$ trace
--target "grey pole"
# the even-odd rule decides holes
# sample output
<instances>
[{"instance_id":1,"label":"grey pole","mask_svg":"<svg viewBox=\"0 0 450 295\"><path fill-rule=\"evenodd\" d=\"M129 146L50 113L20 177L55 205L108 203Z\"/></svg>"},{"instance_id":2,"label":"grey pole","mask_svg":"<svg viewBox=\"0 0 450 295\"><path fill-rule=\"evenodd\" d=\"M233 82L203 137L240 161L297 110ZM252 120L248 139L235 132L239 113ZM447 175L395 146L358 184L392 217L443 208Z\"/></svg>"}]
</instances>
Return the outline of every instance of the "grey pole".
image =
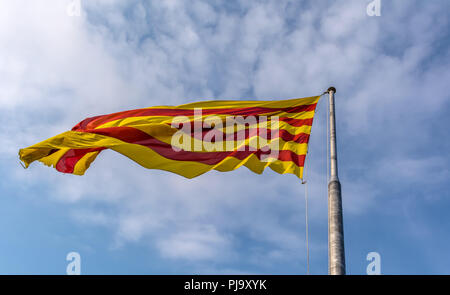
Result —
<instances>
[{"instance_id":1,"label":"grey pole","mask_svg":"<svg viewBox=\"0 0 450 295\"><path fill-rule=\"evenodd\" d=\"M330 87L327 91L329 94L329 112L330 146L330 179L328 185L328 243L329 265L329 275L345 275L345 255L344 244L343 221L342 209L341 186L338 177L336 142L335 112L334 95L336 91L334 87Z\"/></svg>"}]
</instances>

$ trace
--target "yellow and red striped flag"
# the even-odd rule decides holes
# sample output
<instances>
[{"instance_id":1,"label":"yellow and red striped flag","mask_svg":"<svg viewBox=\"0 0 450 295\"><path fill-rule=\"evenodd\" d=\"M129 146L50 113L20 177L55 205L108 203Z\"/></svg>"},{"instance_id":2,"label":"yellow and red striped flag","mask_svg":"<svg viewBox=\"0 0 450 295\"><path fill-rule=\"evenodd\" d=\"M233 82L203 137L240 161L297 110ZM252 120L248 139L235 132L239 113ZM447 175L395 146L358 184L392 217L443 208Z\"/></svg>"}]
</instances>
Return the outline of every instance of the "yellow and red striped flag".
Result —
<instances>
[{"instance_id":1,"label":"yellow and red striped flag","mask_svg":"<svg viewBox=\"0 0 450 295\"><path fill-rule=\"evenodd\" d=\"M260 174L267 167L281 174L292 173L303 179L303 170L316 106L320 96L313 97L274 101L206 101L174 106L160 106L126 111L88 118L82 121L68 131L19 151L20 159L26 167L37 160L62 172L83 175L100 152L106 149L111 149L124 155L146 168L166 170L191 179L213 169L223 172L234 170L244 165L252 171Z\"/></svg>"}]
</instances>

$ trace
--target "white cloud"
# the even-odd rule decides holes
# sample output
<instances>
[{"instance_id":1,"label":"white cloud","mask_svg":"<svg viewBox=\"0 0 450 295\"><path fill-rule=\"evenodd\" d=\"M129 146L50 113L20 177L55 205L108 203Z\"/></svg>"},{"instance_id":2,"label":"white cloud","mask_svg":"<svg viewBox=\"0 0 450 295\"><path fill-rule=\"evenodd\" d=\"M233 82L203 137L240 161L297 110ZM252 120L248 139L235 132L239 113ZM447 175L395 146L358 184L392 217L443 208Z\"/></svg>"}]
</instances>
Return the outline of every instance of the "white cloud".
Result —
<instances>
[{"instance_id":1,"label":"white cloud","mask_svg":"<svg viewBox=\"0 0 450 295\"><path fill-rule=\"evenodd\" d=\"M157 245L163 256L171 258L179 258L191 260L202 260L206 259L213 260L223 260L227 255L227 247L229 243L227 238L219 234L213 226L202 226L196 229L188 228L182 231L160 240Z\"/></svg>"}]
</instances>

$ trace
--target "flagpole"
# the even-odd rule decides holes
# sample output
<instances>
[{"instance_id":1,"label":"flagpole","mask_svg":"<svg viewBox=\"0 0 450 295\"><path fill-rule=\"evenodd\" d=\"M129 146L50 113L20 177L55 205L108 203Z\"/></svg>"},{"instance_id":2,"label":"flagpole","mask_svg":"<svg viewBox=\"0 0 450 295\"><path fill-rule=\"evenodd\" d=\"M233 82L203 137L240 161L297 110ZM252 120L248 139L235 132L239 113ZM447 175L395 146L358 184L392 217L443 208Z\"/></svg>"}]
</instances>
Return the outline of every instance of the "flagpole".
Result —
<instances>
[{"instance_id":1,"label":"flagpole","mask_svg":"<svg viewBox=\"0 0 450 295\"><path fill-rule=\"evenodd\" d=\"M345 256L344 243L343 220L342 210L341 187L338 175L336 141L335 110L334 95L336 91L335 87L330 87L327 91L329 94L329 107L330 149L330 179L328 185L328 233L329 275L345 275Z\"/></svg>"}]
</instances>

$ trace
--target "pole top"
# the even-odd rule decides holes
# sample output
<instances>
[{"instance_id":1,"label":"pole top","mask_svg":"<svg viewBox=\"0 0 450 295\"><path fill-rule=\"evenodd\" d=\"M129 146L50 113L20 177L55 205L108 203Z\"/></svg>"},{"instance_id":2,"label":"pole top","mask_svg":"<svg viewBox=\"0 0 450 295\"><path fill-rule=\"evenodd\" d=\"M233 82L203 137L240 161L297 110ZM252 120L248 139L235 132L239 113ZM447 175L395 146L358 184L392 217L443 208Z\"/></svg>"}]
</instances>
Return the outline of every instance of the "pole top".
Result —
<instances>
[{"instance_id":1,"label":"pole top","mask_svg":"<svg viewBox=\"0 0 450 295\"><path fill-rule=\"evenodd\" d=\"M332 92L336 93L336 88L332 86L328 88L327 92L334 91Z\"/></svg>"}]
</instances>

